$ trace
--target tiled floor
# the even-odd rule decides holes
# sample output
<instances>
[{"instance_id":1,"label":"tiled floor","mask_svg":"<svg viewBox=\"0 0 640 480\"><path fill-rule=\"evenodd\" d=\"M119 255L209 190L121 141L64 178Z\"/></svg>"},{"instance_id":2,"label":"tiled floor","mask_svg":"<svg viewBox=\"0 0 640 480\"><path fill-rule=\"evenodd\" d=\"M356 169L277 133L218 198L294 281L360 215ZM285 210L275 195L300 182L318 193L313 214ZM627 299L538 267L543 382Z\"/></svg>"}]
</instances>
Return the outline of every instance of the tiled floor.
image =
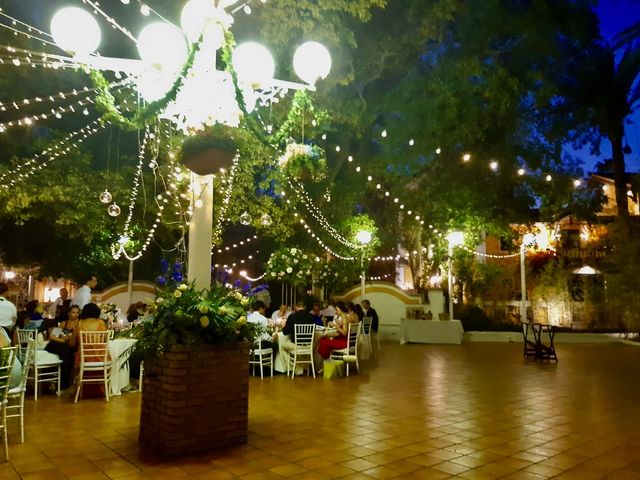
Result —
<instances>
[{"instance_id":1,"label":"tiled floor","mask_svg":"<svg viewBox=\"0 0 640 480\"><path fill-rule=\"evenodd\" d=\"M640 348L620 345L560 345L558 365L524 361L518 344L470 344L461 346L385 345L377 361L368 361L361 374L338 380L281 377L251 380L249 445L195 458L167 461L140 458L136 442L140 395L134 392L107 402L87 399L76 405L65 399L48 396L27 404L26 444L16 444L15 426L11 428L10 463L0 465L0 478L51 479L153 478L158 479L256 479L395 478L428 479L452 478L479 479L505 478L640 479Z\"/></svg>"}]
</instances>

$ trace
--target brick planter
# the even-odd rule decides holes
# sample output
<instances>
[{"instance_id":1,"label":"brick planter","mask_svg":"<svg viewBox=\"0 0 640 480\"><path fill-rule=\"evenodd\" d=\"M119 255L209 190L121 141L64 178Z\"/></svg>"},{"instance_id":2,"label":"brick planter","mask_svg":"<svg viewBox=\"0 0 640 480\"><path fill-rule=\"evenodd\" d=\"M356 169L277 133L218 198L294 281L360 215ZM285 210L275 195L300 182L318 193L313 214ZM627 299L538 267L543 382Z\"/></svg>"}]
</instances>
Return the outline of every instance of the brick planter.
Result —
<instances>
[{"instance_id":1,"label":"brick planter","mask_svg":"<svg viewBox=\"0 0 640 480\"><path fill-rule=\"evenodd\" d=\"M139 439L141 450L145 453L164 456L178 456L214 450L233 445L246 443L248 420L248 384L249 376L248 357L249 349L247 345L212 345L194 349L178 346L156 359L145 361Z\"/></svg>"}]
</instances>

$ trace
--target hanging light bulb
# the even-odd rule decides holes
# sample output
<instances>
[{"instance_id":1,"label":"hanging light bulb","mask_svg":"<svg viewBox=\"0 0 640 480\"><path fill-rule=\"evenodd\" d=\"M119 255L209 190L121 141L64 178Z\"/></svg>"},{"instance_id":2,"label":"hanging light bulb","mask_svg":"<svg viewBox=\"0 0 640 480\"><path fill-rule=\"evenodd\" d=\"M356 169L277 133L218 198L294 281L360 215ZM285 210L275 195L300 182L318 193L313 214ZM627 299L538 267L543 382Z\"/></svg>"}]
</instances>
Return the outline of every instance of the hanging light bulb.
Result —
<instances>
[{"instance_id":1,"label":"hanging light bulb","mask_svg":"<svg viewBox=\"0 0 640 480\"><path fill-rule=\"evenodd\" d=\"M266 226L270 226L272 223L272 219L270 215L266 213L261 216L260 221L261 225Z\"/></svg>"},{"instance_id":2,"label":"hanging light bulb","mask_svg":"<svg viewBox=\"0 0 640 480\"><path fill-rule=\"evenodd\" d=\"M121 208L114 202L113 204L109 205L107 212L112 217L116 217L120 215L121 213Z\"/></svg>"},{"instance_id":3,"label":"hanging light bulb","mask_svg":"<svg viewBox=\"0 0 640 480\"><path fill-rule=\"evenodd\" d=\"M110 203L112 200L112 195L106 188L105 191L100 194L99 199L101 203L106 204Z\"/></svg>"},{"instance_id":4,"label":"hanging light bulb","mask_svg":"<svg viewBox=\"0 0 640 480\"><path fill-rule=\"evenodd\" d=\"M240 223L245 226L250 225L251 221L251 217L248 212L245 212L240 215Z\"/></svg>"}]
</instances>

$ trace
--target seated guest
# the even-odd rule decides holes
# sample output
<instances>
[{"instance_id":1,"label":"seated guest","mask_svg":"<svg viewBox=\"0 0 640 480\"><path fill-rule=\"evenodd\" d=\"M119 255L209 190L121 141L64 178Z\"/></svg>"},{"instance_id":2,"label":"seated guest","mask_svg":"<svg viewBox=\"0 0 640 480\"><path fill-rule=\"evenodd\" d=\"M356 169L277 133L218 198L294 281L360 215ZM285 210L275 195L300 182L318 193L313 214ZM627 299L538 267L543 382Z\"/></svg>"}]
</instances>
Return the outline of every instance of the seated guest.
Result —
<instances>
[{"instance_id":1,"label":"seated guest","mask_svg":"<svg viewBox=\"0 0 640 480\"><path fill-rule=\"evenodd\" d=\"M81 333L84 331L107 331L106 323L100 318L101 310L95 303L88 303L83 307L79 316L79 320L74 332L71 343L73 347L77 347L75 354L75 368L76 372L80 372L80 366L81 358L80 347ZM92 397L104 396L103 386L100 384L95 384L89 383L83 387L83 394ZM84 362L99 362L103 361L102 355L85 355ZM100 372L87 372L90 374L100 374Z\"/></svg>"},{"instance_id":2,"label":"seated guest","mask_svg":"<svg viewBox=\"0 0 640 480\"><path fill-rule=\"evenodd\" d=\"M137 302L130 305L128 309L126 314L126 318L129 323L132 323L138 320L139 318L144 312L146 308L146 304L143 302Z\"/></svg>"},{"instance_id":3,"label":"seated guest","mask_svg":"<svg viewBox=\"0 0 640 480\"><path fill-rule=\"evenodd\" d=\"M30 300L25 306L25 310L18 315L18 320L17 324L19 328L22 328L26 330L38 330L42 324L44 320L39 310L38 300Z\"/></svg>"},{"instance_id":4,"label":"seated guest","mask_svg":"<svg viewBox=\"0 0 640 480\"><path fill-rule=\"evenodd\" d=\"M75 357L75 350L77 347L77 339L73 336L78 326L80 311L78 305L74 305L67 311L68 319L59 323L59 326L49 329L49 341L45 349L46 351L56 355L63 361L61 368L61 389L65 390L71 386L73 369Z\"/></svg>"},{"instance_id":5,"label":"seated guest","mask_svg":"<svg viewBox=\"0 0 640 480\"><path fill-rule=\"evenodd\" d=\"M265 349L272 348L276 352L277 345L273 342L273 336L266 331L268 324L268 318L265 316L266 308L265 304L261 301L255 301L253 308L253 312L247 317L247 322L257 324L263 327L264 330L259 337L260 348Z\"/></svg>"},{"instance_id":6,"label":"seated guest","mask_svg":"<svg viewBox=\"0 0 640 480\"><path fill-rule=\"evenodd\" d=\"M324 359L328 359L330 356L332 351L342 349L347 347L347 341L348 325L351 323L358 323L357 315L353 311L353 315L349 315L346 307L344 303L338 303L336 306L336 315L332 322L328 322L327 327L330 328L335 328L337 336L326 336L321 339L318 346L318 354Z\"/></svg>"},{"instance_id":7,"label":"seated guest","mask_svg":"<svg viewBox=\"0 0 640 480\"><path fill-rule=\"evenodd\" d=\"M360 318L357 312L356 307L353 302L348 302L346 305L350 323L357 323L360 319Z\"/></svg>"},{"instance_id":8,"label":"seated guest","mask_svg":"<svg viewBox=\"0 0 640 480\"><path fill-rule=\"evenodd\" d=\"M359 304L355 304L354 306L354 310L360 321L364 316L364 312L362 306Z\"/></svg>"},{"instance_id":9,"label":"seated guest","mask_svg":"<svg viewBox=\"0 0 640 480\"><path fill-rule=\"evenodd\" d=\"M272 323L278 326L284 326L288 318L292 313L288 306L284 304L282 304L279 309L274 312L271 317Z\"/></svg>"},{"instance_id":10,"label":"seated guest","mask_svg":"<svg viewBox=\"0 0 640 480\"><path fill-rule=\"evenodd\" d=\"M22 366L20 360L16 358L11 372L10 383L10 388L13 388L19 385L21 381L22 370ZM11 347L11 341L8 334L4 328L0 328L0 348Z\"/></svg>"},{"instance_id":11,"label":"seated guest","mask_svg":"<svg viewBox=\"0 0 640 480\"><path fill-rule=\"evenodd\" d=\"M291 351L295 350L295 325L312 324L316 324L312 315L306 311L306 307L304 301L301 300L296 303L296 311L288 316L286 323L282 331L283 337L282 342L280 345L280 354L282 355L286 365L290 364ZM296 374L302 373L301 369Z\"/></svg>"},{"instance_id":12,"label":"seated guest","mask_svg":"<svg viewBox=\"0 0 640 480\"><path fill-rule=\"evenodd\" d=\"M372 308L369 300L365 299L362 302L363 313L365 317L371 317L372 319L371 329L375 332L378 332L379 320L378 315L375 309Z\"/></svg>"},{"instance_id":13,"label":"seated guest","mask_svg":"<svg viewBox=\"0 0 640 480\"><path fill-rule=\"evenodd\" d=\"M316 303L317 304L314 304L311 311L310 312L314 319L315 324L319 326L324 326L325 322L323 317L321 313L320 305Z\"/></svg>"}]
</instances>

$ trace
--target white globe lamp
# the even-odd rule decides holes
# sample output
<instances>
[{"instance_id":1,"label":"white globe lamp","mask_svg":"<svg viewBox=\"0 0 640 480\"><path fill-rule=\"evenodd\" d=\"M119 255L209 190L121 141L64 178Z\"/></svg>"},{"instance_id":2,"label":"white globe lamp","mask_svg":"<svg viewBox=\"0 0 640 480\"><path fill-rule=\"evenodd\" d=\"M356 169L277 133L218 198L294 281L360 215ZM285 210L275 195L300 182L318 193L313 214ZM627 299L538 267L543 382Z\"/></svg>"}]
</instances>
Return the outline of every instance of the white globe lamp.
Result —
<instances>
[{"instance_id":1,"label":"white globe lamp","mask_svg":"<svg viewBox=\"0 0 640 480\"><path fill-rule=\"evenodd\" d=\"M214 3L210 0L190 0L185 5L181 13L181 23L182 29L191 43L195 43L203 32L208 21L214 17L216 9Z\"/></svg>"},{"instance_id":2,"label":"white globe lamp","mask_svg":"<svg viewBox=\"0 0 640 480\"><path fill-rule=\"evenodd\" d=\"M100 44L101 38L101 33L100 28L94 16L90 13L78 7L65 7L60 10L53 16L50 27L52 36L55 42L61 49L76 55L87 55L96 51Z\"/></svg>"},{"instance_id":3,"label":"white globe lamp","mask_svg":"<svg viewBox=\"0 0 640 480\"><path fill-rule=\"evenodd\" d=\"M372 239L372 233L369 231L365 230L361 230L357 232L356 237L359 243L363 244L361 245L366 245L370 243Z\"/></svg>"},{"instance_id":4,"label":"white globe lamp","mask_svg":"<svg viewBox=\"0 0 640 480\"><path fill-rule=\"evenodd\" d=\"M138 51L142 60L149 65L157 69L164 71L177 71L183 66L188 54L188 49L185 38L179 30L173 26L169 24L161 22L156 22L148 25L142 30L138 38Z\"/></svg>"},{"instance_id":5,"label":"white globe lamp","mask_svg":"<svg viewBox=\"0 0 640 480\"><path fill-rule=\"evenodd\" d=\"M267 48L260 44L255 42L248 42L240 45L235 49L232 60L234 68L240 81L255 85L259 85L273 79L275 71L275 63L271 54Z\"/></svg>"},{"instance_id":6,"label":"white globe lamp","mask_svg":"<svg viewBox=\"0 0 640 480\"><path fill-rule=\"evenodd\" d=\"M175 77L170 75L164 74L152 68L147 70L137 78L136 82L137 90L143 99L148 102L153 102L162 99L169 91L172 87L175 81Z\"/></svg>"},{"instance_id":7,"label":"white globe lamp","mask_svg":"<svg viewBox=\"0 0 640 480\"><path fill-rule=\"evenodd\" d=\"M294 70L298 77L310 85L314 85L320 79L325 79L330 73L332 66L332 61L330 53L326 47L318 42L310 41L301 45L296 51L294 55L293 62Z\"/></svg>"}]
</instances>

